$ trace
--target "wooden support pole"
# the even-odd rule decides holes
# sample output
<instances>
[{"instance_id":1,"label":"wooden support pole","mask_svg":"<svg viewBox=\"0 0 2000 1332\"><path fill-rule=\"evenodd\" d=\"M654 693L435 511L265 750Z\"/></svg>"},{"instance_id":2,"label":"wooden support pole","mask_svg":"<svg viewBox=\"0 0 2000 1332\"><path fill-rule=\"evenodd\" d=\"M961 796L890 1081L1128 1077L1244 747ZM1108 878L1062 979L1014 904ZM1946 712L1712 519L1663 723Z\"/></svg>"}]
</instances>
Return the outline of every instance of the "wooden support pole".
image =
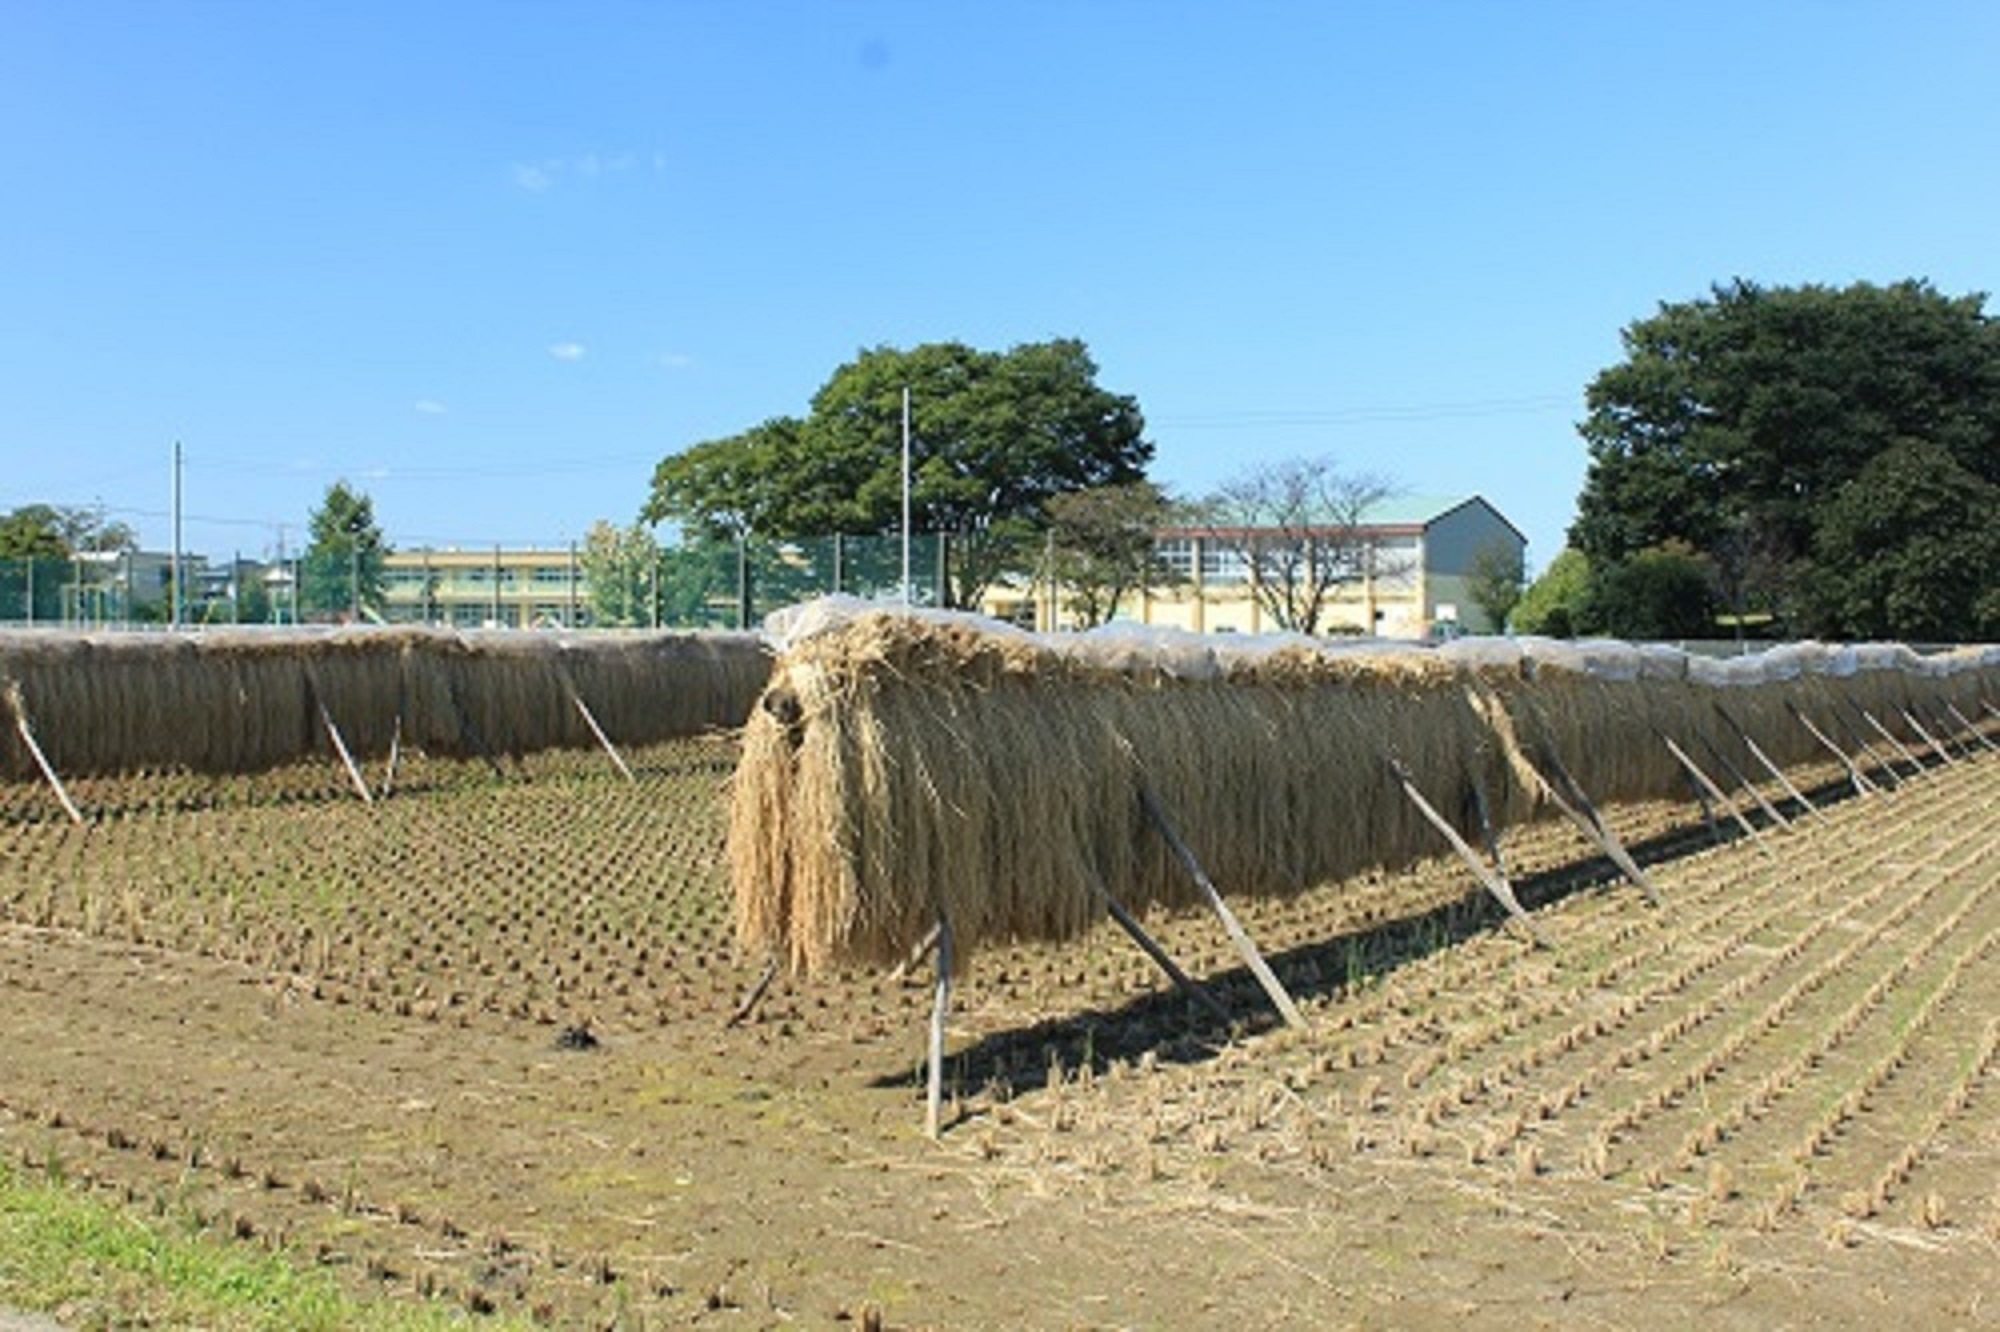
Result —
<instances>
[{"instance_id":1,"label":"wooden support pole","mask_svg":"<svg viewBox=\"0 0 2000 1332\"><path fill-rule=\"evenodd\" d=\"M1906 722L1915 731L1919 738L1933 750L1946 765L1954 765L1958 762L1939 741L1913 714L1908 707L1899 707L1899 711Z\"/></svg>"},{"instance_id":2,"label":"wooden support pole","mask_svg":"<svg viewBox=\"0 0 2000 1332\"><path fill-rule=\"evenodd\" d=\"M1605 821L1550 744L1537 745L1529 756L1543 779L1544 788L1552 800L1593 845L1605 854L1627 879L1640 889L1652 905L1663 906L1663 899L1650 879L1631 857L1616 834Z\"/></svg>"},{"instance_id":3,"label":"wooden support pole","mask_svg":"<svg viewBox=\"0 0 2000 1332\"><path fill-rule=\"evenodd\" d=\"M24 698L18 682L8 681L5 691L6 699L15 716L15 727L41 773L72 823L79 827L85 826L85 819L71 798L59 775L37 741L30 722Z\"/></svg>"},{"instance_id":4,"label":"wooden support pole","mask_svg":"<svg viewBox=\"0 0 2000 1332\"><path fill-rule=\"evenodd\" d=\"M937 945L940 933L940 925L934 924L911 950L910 954L889 973L889 979L893 981L901 981L910 971L923 962Z\"/></svg>"},{"instance_id":5,"label":"wooden support pole","mask_svg":"<svg viewBox=\"0 0 2000 1332\"><path fill-rule=\"evenodd\" d=\"M1537 947L1551 948L1549 941L1521 905L1504 875L1488 868L1459 833L1423 795L1406 766L1392 755L1386 761L1407 797L1424 817L1446 840L1489 893L1526 932Z\"/></svg>"},{"instance_id":6,"label":"wooden support pole","mask_svg":"<svg viewBox=\"0 0 2000 1332\"><path fill-rule=\"evenodd\" d=\"M1295 1004L1181 837L1147 784L1141 780L1138 785L1138 796L1143 810L1217 917L1253 973L1287 1024L1297 1027L1306 1026L1305 1020Z\"/></svg>"},{"instance_id":7,"label":"wooden support pole","mask_svg":"<svg viewBox=\"0 0 2000 1332\"><path fill-rule=\"evenodd\" d=\"M1768 819L1778 826L1791 827L1790 820L1773 805L1749 779L1746 774L1703 732L1699 737L1708 754L1741 789L1748 793Z\"/></svg>"},{"instance_id":8,"label":"wooden support pole","mask_svg":"<svg viewBox=\"0 0 2000 1332\"><path fill-rule=\"evenodd\" d=\"M306 685L325 731L358 796L367 804L373 805L374 797L365 777L353 757L325 701L314 673L309 664L305 670Z\"/></svg>"},{"instance_id":9,"label":"wooden support pole","mask_svg":"<svg viewBox=\"0 0 2000 1332\"><path fill-rule=\"evenodd\" d=\"M1501 832L1493 818L1484 785L1474 772L1467 774L1467 789L1474 813L1481 831L1482 841L1498 875L1511 884L1511 876L1505 863L1501 842Z\"/></svg>"},{"instance_id":10,"label":"wooden support pole","mask_svg":"<svg viewBox=\"0 0 2000 1332\"><path fill-rule=\"evenodd\" d=\"M636 784L636 777L600 725L565 671L564 684L573 704L598 742L617 769L629 783Z\"/></svg>"},{"instance_id":11,"label":"wooden support pole","mask_svg":"<svg viewBox=\"0 0 2000 1332\"><path fill-rule=\"evenodd\" d=\"M1901 790L1905 779L1895 768L1892 761L1887 760L1869 744L1864 734L1856 730L1845 715L1836 707L1832 713L1834 720L1859 755L1865 755L1867 761L1888 778L1890 789ZM1848 706L1851 710L1853 705L1848 702Z\"/></svg>"},{"instance_id":12,"label":"wooden support pole","mask_svg":"<svg viewBox=\"0 0 2000 1332\"><path fill-rule=\"evenodd\" d=\"M936 953L936 989L929 1031L926 1134L933 1142L939 1137L941 1126L945 1026L950 1004L950 987L953 959L951 930L948 919L941 912L938 922Z\"/></svg>"},{"instance_id":13,"label":"wooden support pole","mask_svg":"<svg viewBox=\"0 0 2000 1332\"><path fill-rule=\"evenodd\" d=\"M378 789L379 798L386 799L391 795L398 769L403 721L402 713L399 711L394 723L389 751L382 780Z\"/></svg>"},{"instance_id":14,"label":"wooden support pole","mask_svg":"<svg viewBox=\"0 0 2000 1332\"><path fill-rule=\"evenodd\" d=\"M1914 776L1922 776L1924 769L1921 760L1911 751L1869 711L1865 709L1858 709L1863 720L1887 742L1893 750L1911 764Z\"/></svg>"},{"instance_id":15,"label":"wooden support pole","mask_svg":"<svg viewBox=\"0 0 2000 1332\"><path fill-rule=\"evenodd\" d=\"M1661 733L1660 738L1693 781L1702 788L1732 816L1737 825L1747 834L1764 854L1775 859L1775 854L1760 833L1712 780L1671 737Z\"/></svg>"},{"instance_id":16,"label":"wooden support pole","mask_svg":"<svg viewBox=\"0 0 2000 1332\"><path fill-rule=\"evenodd\" d=\"M1231 1022L1230 1014L1215 997L1180 968L1143 926L1109 891L1100 877L1092 872L1091 882L1111 918L1172 981L1181 993L1204 1008L1226 1028Z\"/></svg>"},{"instance_id":17,"label":"wooden support pole","mask_svg":"<svg viewBox=\"0 0 2000 1332\"><path fill-rule=\"evenodd\" d=\"M1881 793L1881 788L1865 775L1845 751L1818 727L1796 706L1786 699L1786 706L1817 741L1838 759L1846 771L1857 794Z\"/></svg>"},{"instance_id":18,"label":"wooden support pole","mask_svg":"<svg viewBox=\"0 0 2000 1332\"><path fill-rule=\"evenodd\" d=\"M773 955L768 960L758 979L746 993L744 997L725 1024L725 1030L739 1025L750 1017L776 978L780 964L777 956Z\"/></svg>"},{"instance_id":19,"label":"wooden support pole","mask_svg":"<svg viewBox=\"0 0 2000 1332\"><path fill-rule=\"evenodd\" d=\"M1783 788L1791 799L1822 823L1829 822L1818 808L1790 779L1783 769L1776 764L1748 732L1718 703L1713 703L1715 710L1745 745L1748 751Z\"/></svg>"},{"instance_id":20,"label":"wooden support pole","mask_svg":"<svg viewBox=\"0 0 2000 1332\"><path fill-rule=\"evenodd\" d=\"M1954 709L1948 700L1939 697L1924 716L1930 723L1930 732L1944 741L1944 747L1957 749L1959 758L1972 758L1976 752L1972 746L1976 740L1984 740L1984 736L1975 735L1969 741L1964 733L1968 729L1952 716Z\"/></svg>"},{"instance_id":21,"label":"wooden support pole","mask_svg":"<svg viewBox=\"0 0 2000 1332\"><path fill-rule=\"evenodd\" d=\"M1996 744L1984 731L1953 704L1948 702L1946 706L1951 715L1960 723L1962 727L1973 734L1987 749L2000 752L2000 744Z\"/></svg>"}]
</instances>

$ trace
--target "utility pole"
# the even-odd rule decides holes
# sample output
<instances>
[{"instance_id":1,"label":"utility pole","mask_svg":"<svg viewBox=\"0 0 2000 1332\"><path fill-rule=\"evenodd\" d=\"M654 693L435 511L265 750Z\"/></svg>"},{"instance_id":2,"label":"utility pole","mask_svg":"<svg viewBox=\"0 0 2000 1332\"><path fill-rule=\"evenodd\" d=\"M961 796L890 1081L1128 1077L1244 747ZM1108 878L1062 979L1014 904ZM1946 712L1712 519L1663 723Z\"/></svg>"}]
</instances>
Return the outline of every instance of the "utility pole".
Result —
<instances>
[{"instance_id":1,"label":"utility pole","mask_svg":"<svg viewBox=\"0 0 2000 1332\"><path fill-rule=\"evenodd\" d=\"M172 546L171 551L169 625L177 630L181 625L182 613L182 481L183 455L181 442L176 439L173 449L172 482Z\"/></svg>"}]
</instances>

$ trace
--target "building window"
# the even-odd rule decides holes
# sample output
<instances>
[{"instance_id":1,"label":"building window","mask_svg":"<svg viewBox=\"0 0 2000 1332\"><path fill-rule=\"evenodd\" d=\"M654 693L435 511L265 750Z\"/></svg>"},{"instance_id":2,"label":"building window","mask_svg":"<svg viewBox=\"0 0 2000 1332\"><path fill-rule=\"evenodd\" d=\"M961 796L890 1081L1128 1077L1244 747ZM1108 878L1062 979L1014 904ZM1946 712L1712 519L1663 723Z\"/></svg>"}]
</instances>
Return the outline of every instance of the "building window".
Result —
<instances>
[{"instance_id":1,"label":"building window","mask_svg":"<svg viewBox=\"0 0 2000 1332\"><path fill-rule=\"evenodd\" d=\"M1210 540L1202 544L1202 580L1210 584L1240 584L1248 581L1248 571L1243 551L1236 547Z\"/></svg>"},{"instance_id":2,"label":"building window","mask_svg":"<svg viewBox=\"0 0 2000 1332\"><path fill-rule=\"evenodd\" d=\"M1155 542L1155 558L1170 582L1189 582L1193 575L1193 561L1194 541L1189 538L1163 538Z\"/></svg>"}]
</instances>

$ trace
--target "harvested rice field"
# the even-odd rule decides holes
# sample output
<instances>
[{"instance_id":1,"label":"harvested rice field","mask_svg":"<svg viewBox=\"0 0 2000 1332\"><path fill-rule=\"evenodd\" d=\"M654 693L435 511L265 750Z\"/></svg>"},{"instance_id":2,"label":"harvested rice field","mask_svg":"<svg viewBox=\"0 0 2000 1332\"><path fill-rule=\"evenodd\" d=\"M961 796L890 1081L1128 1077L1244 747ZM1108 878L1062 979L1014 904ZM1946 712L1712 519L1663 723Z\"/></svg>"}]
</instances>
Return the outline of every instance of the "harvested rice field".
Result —
<instances>
[{"instance_id":1,"label":"harvested rice field","mask_svg":"<svg viewBox=\"0 0 2000 1332\"><path fill-rule=\"evenodd\" d=\"M1454 861L1238 904L1309 1023L1282 1029L1211 918L1155 915L1146 924L1238 1019L1218 1030L1109 927L1067 945L988 946L959 978L950 1030L948 1129L936 1144L921 1134L929 969L780 979L746 1022L726 1025L763 964L733 942L724 845L733 741L704 738L634 751L629 783L598 753L546 754L489 768L406 755L391 796L364 806L330 758L242 778L172 772L70 783L87 826L74 827L41 785L0 784L0 1152L84 1191L332 1270L358 1288L565 1326L1306 1327L1716 1325L1991 1326L2000 1294L2000 965L2000 761L1981 751L1862 799L1811 772L1825 817L1716 845L1691 804L1642 804L1606 811L1665 898L1655 909L1557 823L1513 831L1506 846L1521 896L1555 948L1534 949ZM73 1326L106 1321L84 1298L60 1313Z\"/></svg>"}]
</instances>

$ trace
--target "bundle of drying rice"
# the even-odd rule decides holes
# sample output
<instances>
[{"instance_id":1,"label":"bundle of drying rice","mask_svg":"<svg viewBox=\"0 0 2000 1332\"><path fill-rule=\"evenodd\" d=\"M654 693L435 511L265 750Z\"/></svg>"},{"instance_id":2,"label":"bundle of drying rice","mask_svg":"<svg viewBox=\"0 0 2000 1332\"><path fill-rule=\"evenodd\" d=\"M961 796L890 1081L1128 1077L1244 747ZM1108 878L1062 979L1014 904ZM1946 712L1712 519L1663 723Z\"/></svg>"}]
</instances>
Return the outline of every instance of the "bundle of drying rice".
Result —
<instances>
[{"instance_id":1,"label":"bundle of drying rice","mask_svg":"<svg viewBox=\"0 0 2000 1332\"><path fill-rule=\"evenodd\" d=\"M0 632L0 707L24 712L57 771L85 775L180 767L207 772L256 771L327 750L329 717L355 756L383 755L395 738L443 755L490 757L596 744L576 704L581 699L616 743L635 745L740 725L769 675L769 653L755 635L628 633L558 637L531 632L463 634L424 628L240 629L168 633ZM0 775L19 779L35 771L11 716L0 733Z\"/></svg>"},{"instance_id":2,"label":"bundle of drying rice","mask_svg":"<svg viewBox=\"0 0 2000 1332\"><path fill-rule=\"evenodd\" d=\"M1104 917L1100 886L1130 909L1187 904L1193 892L1148 817L1149 802L1163 809L1228 893L1268 896L1436 853L1438 837L1405 795L1387 761L1394 757L1460 833L1476 839L1478 795L1501 826L1536 816L1552 756L1600 801L1686 795L1689 779L1662 739L1742 750L1741 726L1783 762L1811 756L1783 699L1802 678L1846 701L1846 677L1741 667L1710 673L1682 654L1617 645L1489 644L1446 651L1339 650L1308 640L1216 639L1158 631L1038 638L970 617L816 608L782 658L748 724L733 793L729 844L739 931L746 945L785 957L797 971L900 961L942 917L950 922L960 961L987 940L1070 938ZM1866 673L1866 690L1900 688Z\"/></svg>"}]
</instances>

